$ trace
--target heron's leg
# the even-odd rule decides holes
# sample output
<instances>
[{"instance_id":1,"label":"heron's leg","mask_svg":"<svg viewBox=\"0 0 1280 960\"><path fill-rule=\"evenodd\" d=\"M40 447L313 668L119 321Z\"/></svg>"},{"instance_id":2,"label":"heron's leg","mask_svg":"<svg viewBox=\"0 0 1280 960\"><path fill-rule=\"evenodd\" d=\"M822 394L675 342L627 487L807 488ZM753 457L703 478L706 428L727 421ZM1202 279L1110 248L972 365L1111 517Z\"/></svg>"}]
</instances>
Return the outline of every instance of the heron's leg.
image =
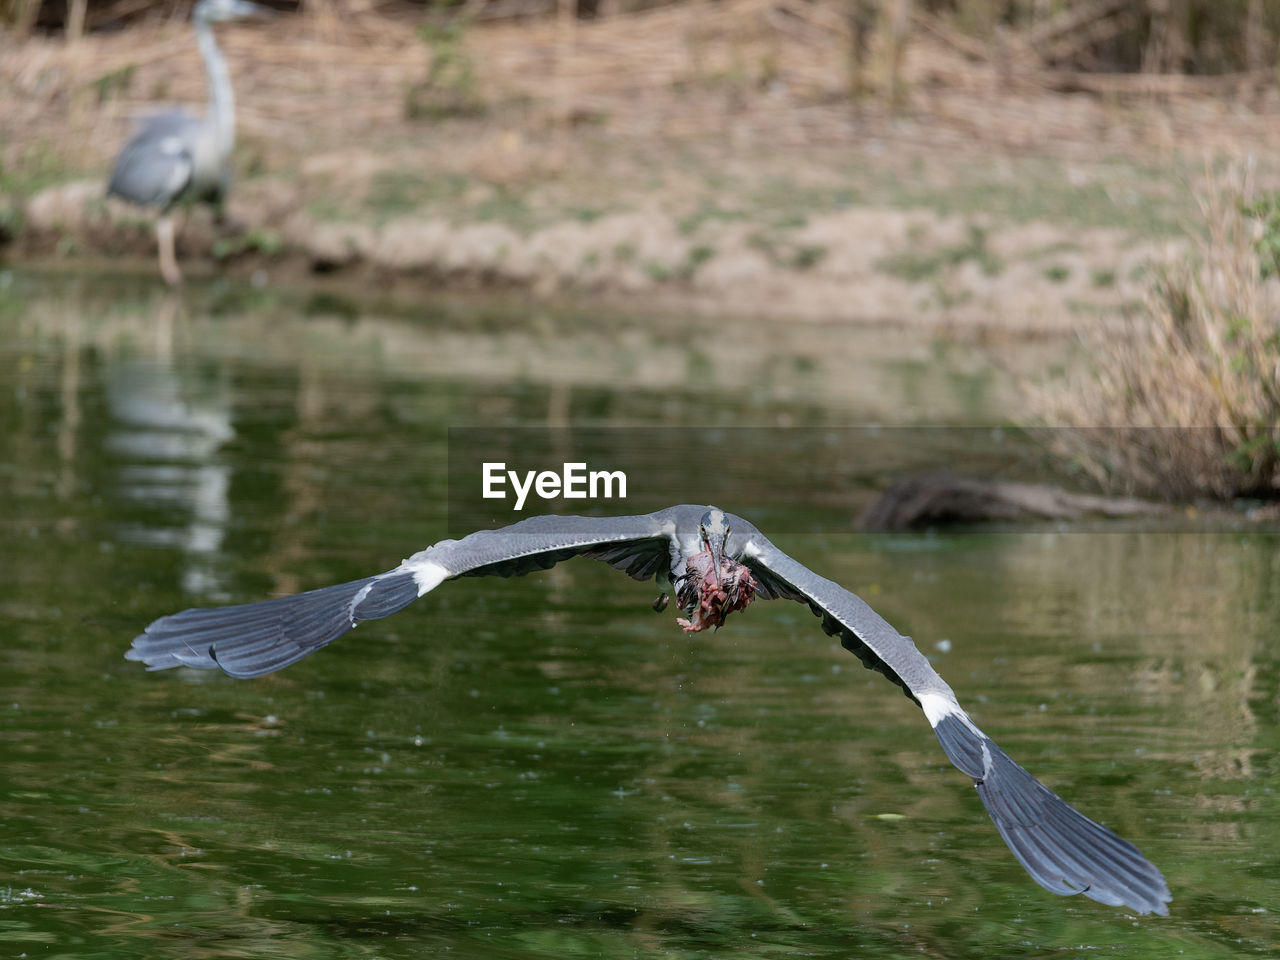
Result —
<instances>
[{"instance_id":1,"label":"heron's leg","mask_svg":"<svg viewBox=\"0 0 1280 960\"><path fill-rule=\"evenodd\" d=\"M156 225L160 271L167 283L172 286L179 286L182 282L182 276L176 259L175 246L175 226L171 215L167 213L160 216Z\"/></svg>"}]
</instances>

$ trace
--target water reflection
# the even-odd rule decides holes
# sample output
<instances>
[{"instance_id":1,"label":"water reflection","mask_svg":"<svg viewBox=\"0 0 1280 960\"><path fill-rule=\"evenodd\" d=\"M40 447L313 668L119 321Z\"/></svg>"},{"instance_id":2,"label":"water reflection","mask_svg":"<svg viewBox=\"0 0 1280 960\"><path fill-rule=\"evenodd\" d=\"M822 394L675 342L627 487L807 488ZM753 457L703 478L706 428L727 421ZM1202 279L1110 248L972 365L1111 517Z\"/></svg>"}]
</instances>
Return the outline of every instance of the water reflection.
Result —
<instances>
[{"instance_id":1,"label":"water reflection","mask_svg":"<svg viewBox=\"0 0 1280 960\"><path fill-rule=\"evenodd\" d=\"M229 387L222 366L182 369L174 355L174 328L182 308L177 298L167 298L153 311L154 331L140 352L106 357L102 373L105 394L115 426L106 437L106 446L119 462L116 473L119 493L124 497L167 514L181 514L187 521L179 525L165 523L162 517L122 526L119 535L124 542L177 548L183 555L181 582L187 594L214 601L225 596L225 572L219 569L219 552L232 511L228 497L231 465L220 460L220 448L234 437Z\"/></svg>"}]
</instances>

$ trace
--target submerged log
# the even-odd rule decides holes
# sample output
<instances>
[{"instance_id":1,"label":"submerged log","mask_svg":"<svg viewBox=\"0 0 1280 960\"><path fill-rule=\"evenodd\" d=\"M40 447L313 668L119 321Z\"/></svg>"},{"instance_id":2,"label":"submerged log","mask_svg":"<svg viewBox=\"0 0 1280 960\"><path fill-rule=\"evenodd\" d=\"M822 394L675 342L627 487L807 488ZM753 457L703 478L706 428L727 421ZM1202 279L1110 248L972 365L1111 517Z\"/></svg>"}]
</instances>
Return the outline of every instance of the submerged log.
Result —
<instances>
[{"instance_id":1,"label":"submerged log","mask_svg":"<svg viewBox=\"0 0 1280 960\"><path fill-rule=\"evenodd\" d=\"M1076 494L1054 486L1011 482L988 478L968 477L939 472L908 477L895 483L859 516L858 527L866 531L898 531L943 524L1001 521L1075 520L1087 517L1132 517L1168 513L1167 505L1134 498Z\"/></svg>"}]
</instances>

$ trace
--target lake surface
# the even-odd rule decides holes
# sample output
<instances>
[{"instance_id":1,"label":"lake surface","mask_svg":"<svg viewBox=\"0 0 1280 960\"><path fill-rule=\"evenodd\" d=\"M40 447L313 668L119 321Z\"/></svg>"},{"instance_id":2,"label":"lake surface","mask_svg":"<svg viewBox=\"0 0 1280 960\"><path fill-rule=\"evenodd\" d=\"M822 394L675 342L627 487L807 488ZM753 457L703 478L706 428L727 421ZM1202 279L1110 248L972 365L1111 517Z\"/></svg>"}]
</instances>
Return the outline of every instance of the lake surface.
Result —
<instances>
[{"instance_id":1,"label":"lake surface","mask_svg":"<svg viewBox=\"0 0 1280 960\"><path fill-rule=\"evenodd\" d=\"M0 559L0 956L97 958L722 957L1166 958L1280 956L1280 536L1250 526L1036 527L887 537L850 533L882 470L1003 455L1016 465L1035 460L996 429L1017 397L1009 370L1036 365L1034 343L993 360L979 349L896 331L627 317L483 302L363 307L330 290L293 295L227 284L190 288L178 300L142 281L0 273ZM1136 843L1165 872L1174 897L1169 918L1145 917L1040 890L1006 850L965 776L948 764L917 707L832 642L800 605L759 602L718 633L687 637L649 606L657 590L583 559L515 581L459 581L278 674L248 682L196 671L149 672L121 658L132 637L155 617L194 605L254 600L379 572L451 531L450 428L665 430L685 500L705 500L722 456L745 493L736 503L800 561L857 591L927 653L989 735L1069 801ZM878 454L824 459L750 449L784 426L837 447L874 423ZM899 430L917 424L983 429Z\"/></svg>"}]
</instances>

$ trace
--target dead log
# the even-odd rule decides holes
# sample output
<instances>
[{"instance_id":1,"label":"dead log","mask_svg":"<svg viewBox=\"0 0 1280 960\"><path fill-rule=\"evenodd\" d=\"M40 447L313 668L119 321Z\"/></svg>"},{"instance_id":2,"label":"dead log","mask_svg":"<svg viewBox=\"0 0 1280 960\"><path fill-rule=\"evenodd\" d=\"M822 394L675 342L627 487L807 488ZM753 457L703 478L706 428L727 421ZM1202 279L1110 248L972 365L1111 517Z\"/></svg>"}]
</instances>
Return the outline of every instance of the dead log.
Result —
<instances>
[{"instance_id":1,"label":"dead log","mask_svg":"<svg viewBox=\"0 0 1280 960\"><path fill-rule=\"evenodd\" d=\"M1019 483L987 478L959 476L943 472L908 477L895 483L859 516L858 525L861 530L875 532L900 531L947 524L1044 520L1076 520L1092 517L1118 518L1164 514L1170 509L1167 505L1133 498L1077 494L1049 485Z\"/></svg>"}]
</instances>

